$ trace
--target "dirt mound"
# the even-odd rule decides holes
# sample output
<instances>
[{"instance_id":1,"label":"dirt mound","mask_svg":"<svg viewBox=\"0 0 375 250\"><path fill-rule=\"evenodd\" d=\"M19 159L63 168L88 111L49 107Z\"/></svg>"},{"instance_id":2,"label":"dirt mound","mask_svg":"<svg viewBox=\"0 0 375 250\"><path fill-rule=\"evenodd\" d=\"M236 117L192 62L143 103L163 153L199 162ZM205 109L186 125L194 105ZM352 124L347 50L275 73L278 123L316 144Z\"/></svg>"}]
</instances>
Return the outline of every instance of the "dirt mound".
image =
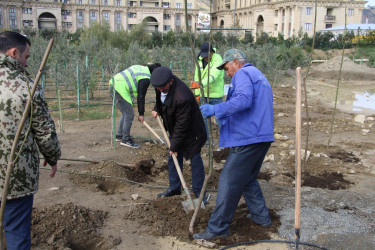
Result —
<instances>
[{"instance_id":1,"label":"dirt mound","mask_svg":"<svg viewBox=\"0 0 375 250\"><path fill-rule=\"evenodd\" d=\"M187 214L182 207L181 201L185 200L186 196L173 196L175 197L162 198L154 200L148 200L145 205L138 205L125 216L125 219L137 220L141 224L147 227L150 233L156 236L174 236L181 241L190 242L193 240L192 235L189 234L189 226L193 213L194 212ZM272 227L263 227L253 223L251 220L246 217L249 212L246 206L243 202L237 209L230 228L230 236L224 239L212 240L220 245L228 245L243 241L271 239L271 234L276 233L278 228L280 225L280 219L274 210L270 210L272 221ZM205 209L201 209L196 221L195 232L199 232L205 230L210 215L213 209L212 207L208 207Z\"/></svg>"},{"instance_id":2,"label":"dirt mound","mask_svg":"<svg viewBox=\"0 0 375 250\"><path fill-rule=\"evenodd\" d=\"M32 219L32 246L41 249L45 246L49 249L61 248L62 246L69 249L109 249L113 246L120 243L120 239L113 240L113 239L104 238L98 233L103 225L107 215L104 211L92 210L69 203L64 205L54 205L54 206L42 209L34 209Z\"/></svg>"},{"instance_id":3,"label":"dirt mound","mask_svg":"<svg viewBox=\"0 0 375 250\"><path fill-rule=\"evenodd\" d=\"M302 186L308 186L318 188L328 189L333 190L346 189L348 188L350 184L355 184L344 179L342 173L334 172L328 173L330 172L325 172L317 176L311 176L308 174L302 177L302 182L303 182Z\"/></svg>"},{"instance_id":4,"label":"dirt mound","mask_svg":"<svg viewBox=\"0 0 375 250\"><path fill-rule=\"evenodd\" d=\"M346 80L375 80L375 70L365 65L360 65L354 62L348 58L344 56L342 66L341 79ZM325 62L318 65L313 66L309 75L312 77L322 78L329 79L337 79L339 74L341 63L341 56L336 56Z\"/></svg>"},{"instance_id":5,"label":"dirt mound","mask_svg":"<svg viewBox=\"0 0 375 250\"><path fill-rule=\"evenodd\" d=\"M131 164L119 164L113 161L105 161L80 167L80 172L70 176L71 180L77 185L83 187L91 186L97 191L102 191L108 194L119 193L124 187L124 183L146 183L152 180L151 176L161 171L159 170L149 164L144 164L151 161L147 159Z\"/></svg>"}]
</instances>

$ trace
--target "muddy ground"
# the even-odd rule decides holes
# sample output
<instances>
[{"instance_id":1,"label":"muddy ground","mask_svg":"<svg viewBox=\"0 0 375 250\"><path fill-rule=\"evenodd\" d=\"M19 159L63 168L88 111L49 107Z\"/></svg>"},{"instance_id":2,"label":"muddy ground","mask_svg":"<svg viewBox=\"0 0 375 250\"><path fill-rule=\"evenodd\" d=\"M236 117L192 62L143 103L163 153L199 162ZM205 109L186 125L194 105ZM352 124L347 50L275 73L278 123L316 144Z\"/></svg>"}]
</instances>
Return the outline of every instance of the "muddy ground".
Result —
<instances>
[{"instance_id":1,"label":"muddy ground","mask_svg":"<svg viewBox=\"0 0 375 250\"><path fill-rule=\"evenodd\" d=\"M132 149L118 145L116 151L111 142L111 119L84 121L64 121L64 133L59 132L62 149L62 158L59 162L59 171L53 179L49 178L49 170L41 169L40 189L35 198L32 226L32 249L205 249L196 244L189 233L189 226L192 214L184 211L180 202L186 199L185 195L168 198L157 198L156 194L165 190L168 184L167 161L167 148L159 143L146 128L135 119L131 132L137 142L141 145L141 149ZM308 161L303 165L302 182L301 241L333 249L375 249L374 193L375 157L374 109L353 110L348 102L340 102L336 112L329 147L328 145L337 81L332 76L332 70L324 74L324 68L328 70L327 64L318 74L313 70L314 78L308 81L308 110L309 114ZM295 79L287 78L281 85L273 86L274 95L275 135L276 140L272 145L264 162L259 178L273 222L271 227L267 228L256 225L246 218L248 212L245 203L241 200L230 229L231 235L225 239L213 239L217 249L241 242L269 240L294 240L295 120ZM198 232L204 229L215 204L216 190L219 175L225 161L227 150L214 153L214 166L207 190L211 197L205 209L200 211L193 231ZM342 95L366 90L375 91L374 77L362 75L357 81L355 75L342 82L343 89L348 88ZM235 249L291 249L293 245L275 242L241 246ZM147 102L146 121L162 136L157 121L150 116L153 103L153 94L150 90ZM307 122L304 101L303 106L303 148L306 148ZM190 165L188 161L184 166L184 175L189 186L191 185ZM203 147L202 155L208 172L208 147ZM152 161L149 167L138 163L142 160ZM53 112L56 124L60 125L58 112ZM214 135L217 149L218 130L214 126ZM301 244L300 249L315 249ZM349 69L355 67L348 62ZM360 222L358 228L353 221Z\"/></svg>"}]
</instances>

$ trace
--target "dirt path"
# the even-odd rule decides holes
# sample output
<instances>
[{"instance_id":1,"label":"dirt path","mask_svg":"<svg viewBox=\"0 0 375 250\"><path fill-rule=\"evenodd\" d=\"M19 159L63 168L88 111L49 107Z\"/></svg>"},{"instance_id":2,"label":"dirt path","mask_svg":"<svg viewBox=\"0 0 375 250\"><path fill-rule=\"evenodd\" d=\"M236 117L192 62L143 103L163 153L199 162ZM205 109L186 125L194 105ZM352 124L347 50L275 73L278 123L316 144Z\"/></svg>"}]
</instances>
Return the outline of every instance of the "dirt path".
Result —
<instances>
[{"instance_id":1,"label":"dirt path","mask_svg":"<svg viewBox=\"0 0 375 250\"><path fill-rule=\"evenodd\" d=\"M59 133L63 159L82 159L99 162L95 163L59 160L59 172L54 179L49 179L49 170L41 169L40 190L36 196L33 217L33 249L205 249L195 244L188 232L191 215L184 212L180 203L186 196L157 199L156 194L168 186L168 174L166 170L167 149L159 144L155 144L153 135L137 121L133 123L132 134L143 148L137 150L119 146L115 151L110 142L111 120L104 119L88 121L64 121L65 133ZM324 95L325 90L323 85L312 82L309 88L310 135L309 146L310 156L303 171L301 240L334 249L375 249L374 235L375 213L374 200L375 150L374 111L367 110L363 124L353 121L360 112L337 110L330 147L327 147L328 134L332 117L332 108L327 100L331 95ZM246 241L267 240L293 240L294 236L294 125L294 88L292 83L274 87L275 101L275 125L276 141L272 145L259 177L273 221L271 228L260 227L246 219L247 209L241 200L232 224L230 238L213 240L220 247ZM200 213L195 231L203 230L215 203L217 182L222 164L219 158L225 159L225 153L216 155L215 169L208 188L212 197L206 209ZM115 163L131 164L153 157L155 164L150 172L123 167ZM272 243L245 247L240 249L289 249L289 245ZM148 112L145 120L159 133L158 125ZM184 172L187 182L191 184L190 167L185 163ZM203 148L202 156L207 163L207 148ZM374 83L367 82L367 87L375 89ZM324 81L331 89L334 82ZM306 118L302 132L306 134ZM152 104L147 104L150 111Z\"/></svg>"}]
</instances>

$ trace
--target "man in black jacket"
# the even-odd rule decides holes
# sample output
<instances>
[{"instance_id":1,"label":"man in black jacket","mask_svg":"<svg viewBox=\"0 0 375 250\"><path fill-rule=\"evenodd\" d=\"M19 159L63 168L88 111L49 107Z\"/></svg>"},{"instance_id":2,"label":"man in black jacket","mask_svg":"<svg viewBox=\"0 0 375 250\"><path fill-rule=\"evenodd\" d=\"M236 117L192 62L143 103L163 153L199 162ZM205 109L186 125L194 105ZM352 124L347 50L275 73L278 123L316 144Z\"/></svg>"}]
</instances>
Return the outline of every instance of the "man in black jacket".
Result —
<instances>
[{"instance_id":1,"label":"man in black jacket","mask_svg":"<svg viewBox=\"0 0 375 250\"><path fill-rule=\"evenodd\" d=\"M157 195L158 197L165 196L167 197L181 194L181 183L172 158L172 154L176 155L181 168L183 165L183 158L191 160L192 178L192 187L196 197L199 197L204 180L204 168L202 159L200 155L201 149L206 142L207 136L202 116L198 105L193 94L186 84L173 74L170 68L166 67L161 67L156 69L152 72L150 80L152 85L156 88L156 104L152 112L153 117L161 116L164 126L169 133L171 142L168 161L169 177L169 188L164 192Z\"/></svg>"}]
</instances>

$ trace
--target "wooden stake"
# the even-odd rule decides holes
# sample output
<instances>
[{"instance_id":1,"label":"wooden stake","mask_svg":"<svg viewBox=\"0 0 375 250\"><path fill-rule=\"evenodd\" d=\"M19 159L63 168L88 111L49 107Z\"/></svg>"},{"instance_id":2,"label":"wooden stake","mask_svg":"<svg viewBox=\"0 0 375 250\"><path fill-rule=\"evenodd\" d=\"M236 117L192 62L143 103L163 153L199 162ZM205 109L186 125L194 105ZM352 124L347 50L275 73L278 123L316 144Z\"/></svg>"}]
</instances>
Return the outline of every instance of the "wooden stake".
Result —
<instances>
[{"instance_id":1,"label":"wooden stake","mask_svg":"<svg viewBox=\"0 0 375 250\"><path fill-rule=\"evenodd\" d=\"M300 218L301 196L301 101L302 97L301 90L301 69L299 66L296 70L296 76L297 80L296 85L296 138L295 149L296 147L295 162L296 166L295 175L296 180L295 181L295 239L298 245L300 238Z\"/></svg>"}]
</instances>

